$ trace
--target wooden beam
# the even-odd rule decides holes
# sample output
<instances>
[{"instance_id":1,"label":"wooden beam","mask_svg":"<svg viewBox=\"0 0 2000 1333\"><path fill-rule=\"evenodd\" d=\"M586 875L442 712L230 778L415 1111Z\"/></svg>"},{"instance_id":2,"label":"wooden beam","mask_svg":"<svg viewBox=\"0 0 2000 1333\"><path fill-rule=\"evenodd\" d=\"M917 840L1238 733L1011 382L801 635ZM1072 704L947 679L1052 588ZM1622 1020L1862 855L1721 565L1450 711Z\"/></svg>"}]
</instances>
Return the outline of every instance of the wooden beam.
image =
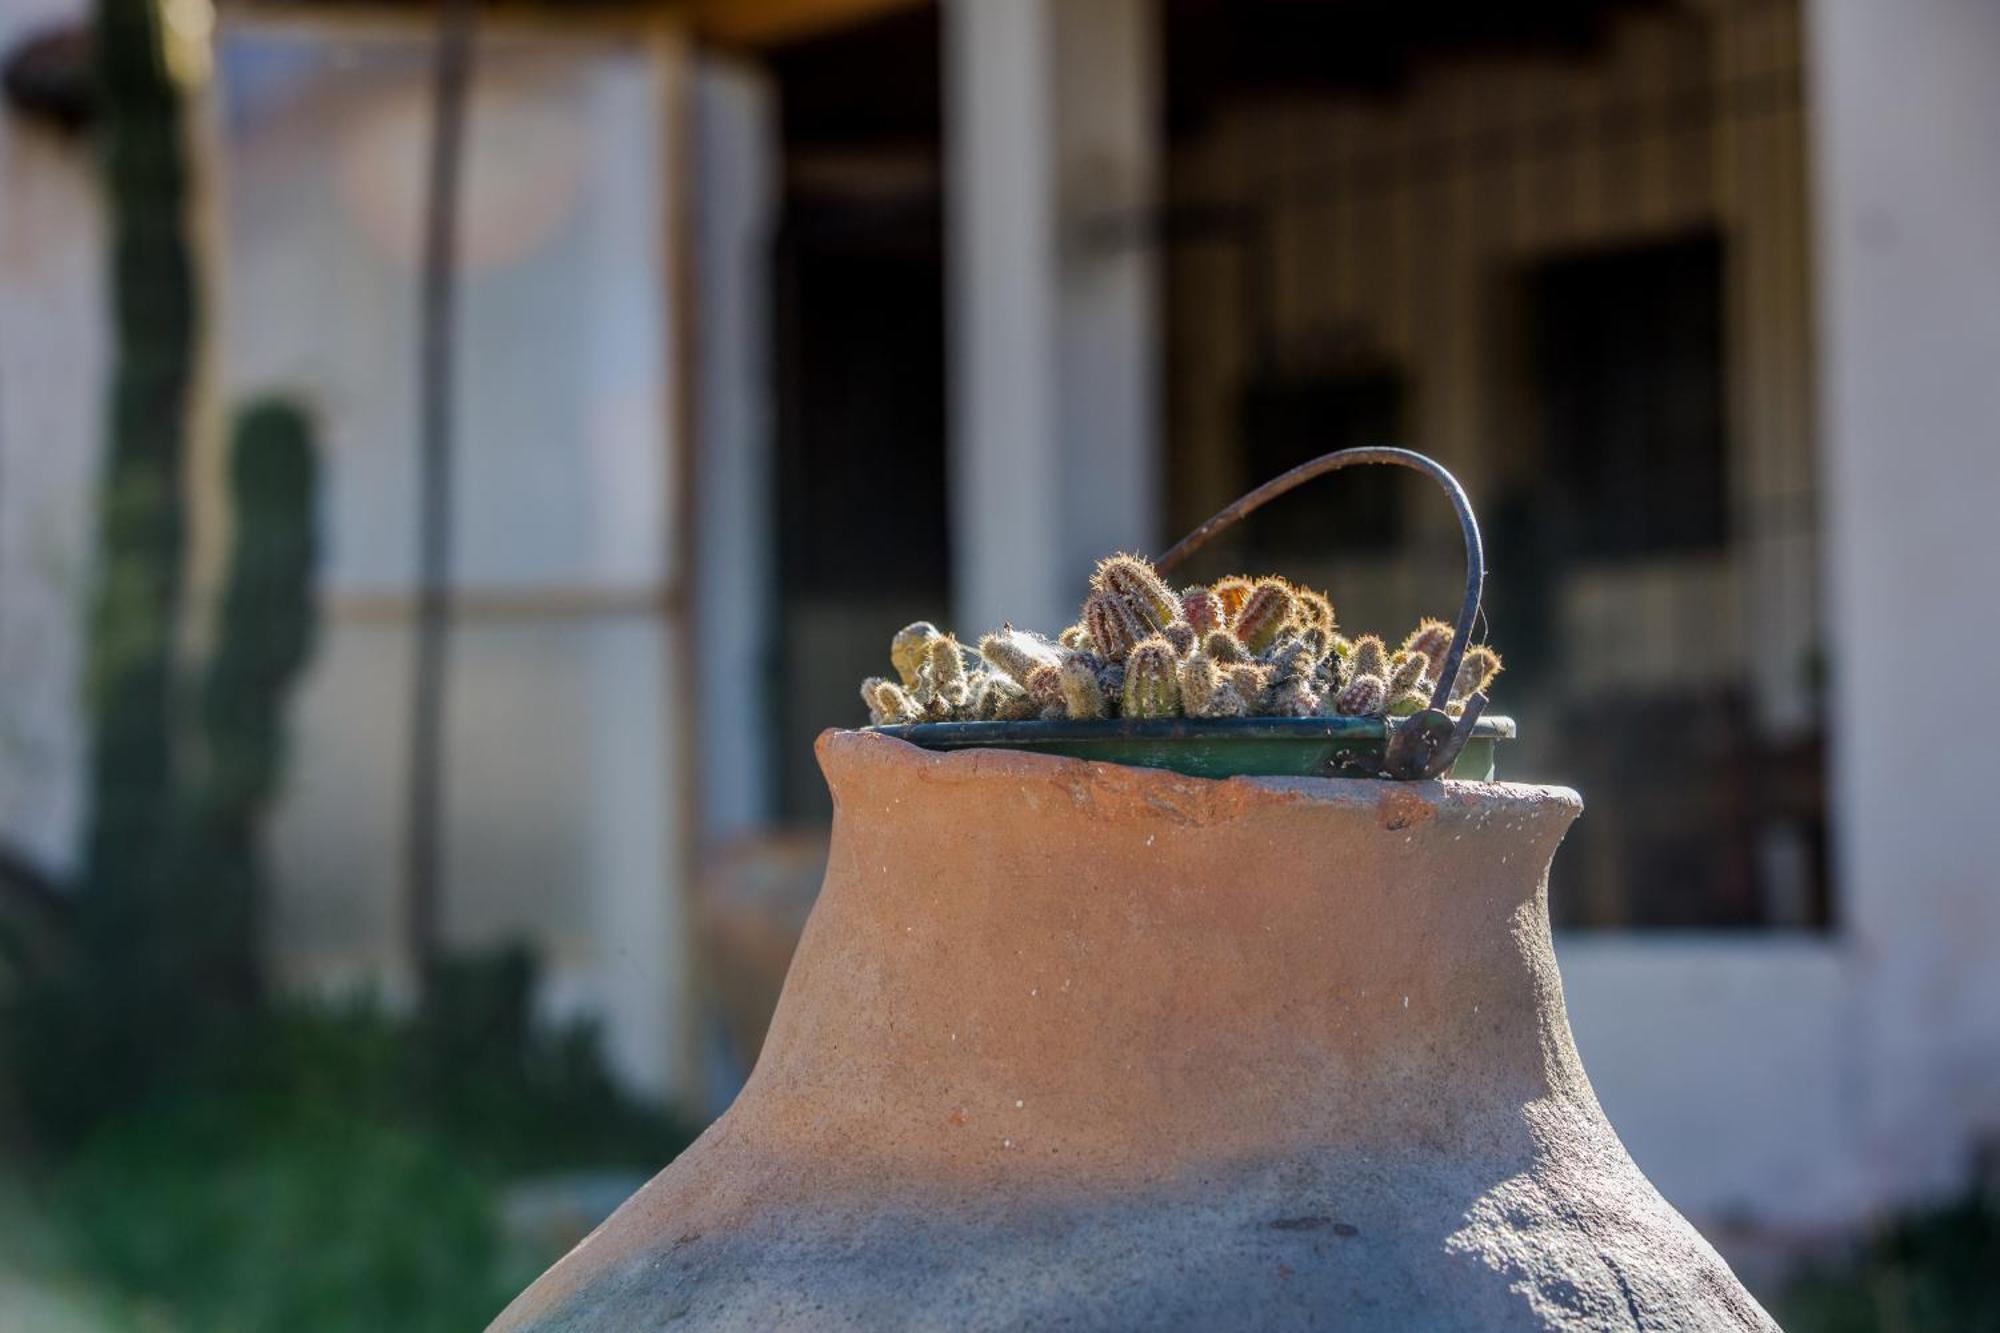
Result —
<instances>
[{"instance_id":1,"label":"wooden beam","mask_svg":"<svg viewBox=\"0 0 2000 1333\"><path fill-rule=\"evenodd\" d=\"M754 48L769 47L824 34L930 3L936 0L582 0L577 4L553 0L482 0L481 20L527 27L549 26L572 30L647 28L659 20L687 20L699 37L725 45ZM225 18L397 29L429 23L432 6L420 0L216 0L218 12Z\"/></svg>"},{"instance_id":2,"label":"wooden beam","mask_svg":"<svg viewBox=\"0 0 2000 1333\"><path fill-rule=\"evenodd\" d=\"M703 36L722 43L756 47L776 45L818 35L926 4L933 0L694 0L692 10L697 31Z\"/></svg>"}]
</instances>

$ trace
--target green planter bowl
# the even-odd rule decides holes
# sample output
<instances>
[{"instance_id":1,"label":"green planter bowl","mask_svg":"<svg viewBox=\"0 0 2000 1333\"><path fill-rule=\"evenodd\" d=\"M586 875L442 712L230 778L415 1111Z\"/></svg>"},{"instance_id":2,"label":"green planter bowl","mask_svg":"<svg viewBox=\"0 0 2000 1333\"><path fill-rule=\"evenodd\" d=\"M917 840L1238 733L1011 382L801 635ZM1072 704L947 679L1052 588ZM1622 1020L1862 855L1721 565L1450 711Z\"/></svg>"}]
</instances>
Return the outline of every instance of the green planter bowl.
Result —
<instances>
[{"instance_id":1,"label":"green planter bowl","mask_svg":"<svg viewBox=\"0 0 2000 1333\"><path fill-rule=\"evenodd\" d=\"M1388 728L1397 724L1378 718L1322 717L1296 718L1255 717L1204 720L1180 718L1084 721L948 722L874 726L865 729L932 750L991 748L1018 750L1167 770L1202 778L1241 776L1378 776ZM1448 776L1465 780L1493 780L1495 743L1516 736L1512 718L1480 717Z\"/></svg>"}]
</instances>

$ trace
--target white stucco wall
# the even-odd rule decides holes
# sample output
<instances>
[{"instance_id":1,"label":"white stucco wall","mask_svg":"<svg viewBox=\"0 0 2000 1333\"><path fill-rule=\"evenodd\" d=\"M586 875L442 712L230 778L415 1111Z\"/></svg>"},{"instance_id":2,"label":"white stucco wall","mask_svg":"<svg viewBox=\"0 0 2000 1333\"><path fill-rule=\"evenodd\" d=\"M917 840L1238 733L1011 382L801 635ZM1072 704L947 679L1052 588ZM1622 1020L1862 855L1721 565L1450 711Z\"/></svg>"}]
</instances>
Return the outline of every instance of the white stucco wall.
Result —
<instances>
[{"instance_id":1,"label":"white stucco wall","mask_svg":"<svg viewBox=\"0 0 2000 1333\"><path fill-rule=\"evenodd\" d=\"M1857 1161L1883 1196L1948 1188L1961 1178L1974 1140L2000 1132L2000 859L1995 856L1990 771L2000 654L1993 548L2000 491L2000 6L1988 0L1818 0L1809 13L1809 74L1814 106L1827 589L1833 619L1835 829L1852 992L1844 1041L1859 1047L1866 1076L1857 1090ZM1915 664L1934 700L1914 707Z\"/></svg>"},{"instance_id":2,"label":"white stucco wall","mask_svg":"<svg viewBox=\"0 0 2000 1333\"><path fill-rule=\"evenodd\" d=\"M8 111L0 114L0 838L58 878L73 870L84 811L88 735L82 715L81 685L104 388L111 334L106 305L104 241L93 140L86 134L69 136ZM0 52L55 23L77 20L88 10L81 0L11 0L0 7Z\"/></svg>"},{"instance_id":3,"label":"white stucco wall","mask_svg":"<svg viewBox=\"0 0 2000 1333\"><path fill-rule=\"evenodd\" d=\"M1563 935L1557 943L1572 1030L1599 1100L1637 1163L1668 1199L1705 1229L1736 1222L1777 1233L1812 1233L1844 1225L1866 1214L1869 1204L1853 1160L1853 1085L1862 1071L1847 1038L1848 954L1839 944L1807 936L1624 933Z\"/></svg>"},{"instance_id":4,"label":"white stucco wall","mask_svg":"<svg viewBox=\"0 0 2000 1333\"><path fill-rule=\"evenodd\" d=\"M1559 944L1573 1029L1602 1102L1634 1156L1671 1200L1704 1224L1737 1221L1782 1231L1840 1226L1964 1186L1975 1149L2000 1134L2000 866L1992 850L1986 773L1996 728L1989 703L2000 680L2000 630L1986 544L2000 503L2000 153L2000 8L1985 0L1817 0L1807 11L1807 53L1826 593L1831 626L1836 929L1829 939L1624 935L1564 938ZM1929 660L1938 706L1914 706L1915 663Z\"/></svg>"},{"instance_id":5,"label":"white stucco wall","mask_svg":"<svg viewBox=\"0 0 2000 1333\"><path fill-rule=\"evenodd\" d=\"M681 696L678 607L670 606L679 482L672 261L679 223L665 192L677 169L680 64L638 38L494 26L482 31L469 123L462 225L453 573L458 592L447 708L443 935L457 949L526 939L544 959L546 1009L601 1019L610 1062L632 1087L663 1098L688 1095L694 1075L680 747L688 730ZM226 169L220 191L228 279L219 350L228 394L293 393L315 409L322 463L322 641L294 705L287 785L272 823L271 945L277 975L304 989L407 988L409 955L404 920L410 588L415 566L416 272L431 37L422 25L356 32L245 15L226 24L219 47Z\"/></svg>"}]
</instances>

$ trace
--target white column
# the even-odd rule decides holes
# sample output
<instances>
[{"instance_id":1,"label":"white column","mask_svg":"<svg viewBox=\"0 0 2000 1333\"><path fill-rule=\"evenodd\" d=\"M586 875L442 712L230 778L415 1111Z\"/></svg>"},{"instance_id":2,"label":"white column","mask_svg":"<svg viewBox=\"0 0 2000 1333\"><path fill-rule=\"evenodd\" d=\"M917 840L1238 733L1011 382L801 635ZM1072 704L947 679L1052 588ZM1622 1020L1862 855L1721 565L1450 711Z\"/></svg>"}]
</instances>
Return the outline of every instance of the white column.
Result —
<instances>
[{"instance_id":1,"label":"white column","mask_svg":"<svg viewBox=\"0 0 2000 1333\"><path fill-rule=\"evenodd\" d=\"M1994 589L1996 506L2000 506L2000 153L2000 7L1987 0L1815 0L1807 15L1814 140L1828 598L1832 622L1834 806L1841 925L1852 947L1851 1050L1862 1108L1862 1155L1891 1193L1950 1188L1960 1178L1982 1115L2000 1103L2000 899L1992 805L1992 701L2000 676L2000 597Z\"/></svg>"},{"instance_id":2,"label":"white column","mask_svg":"<svg viewBox=\"0 0 2000 1333\"><path fill-rule=\"evenodd\" d=\"M694 93L693 273L699 334L695 355L697 576L692 591L700 681L700 754L705 842L758 828L769 814L767 671L775 589L774 440L770 411L770 250L776 203L778 140L775 97L765 74L711 56L697 70Z\"/></svg>"},{"instance_id":3,"label":"white column","mask_svg":"<svg viewBox=\"0 0 2000 1333\"><path fill-rule=\"evenodd\" d=\"M1157 157L1154 22L1151 0L946 0L944 14L947 181L948 328L951 378L949 478L953 544L954 623L967 635L1007 620L1052 632L1072 620L1088 558L1117 546L1152 547L1158 488L1152 258L1144 249L1088 247L1078 233L1089 216L1143 206L1152 199Z\"/></svg>"}]
</instances>

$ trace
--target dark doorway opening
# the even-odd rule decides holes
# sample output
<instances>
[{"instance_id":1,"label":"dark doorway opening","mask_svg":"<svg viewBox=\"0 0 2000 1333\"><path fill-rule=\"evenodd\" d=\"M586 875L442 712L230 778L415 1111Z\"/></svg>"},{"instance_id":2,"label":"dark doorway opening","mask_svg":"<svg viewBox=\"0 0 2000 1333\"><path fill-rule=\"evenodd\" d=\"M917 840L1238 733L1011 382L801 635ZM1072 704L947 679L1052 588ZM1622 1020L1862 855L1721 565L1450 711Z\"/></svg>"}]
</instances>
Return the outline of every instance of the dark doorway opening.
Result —
<instances>
[{"instance_id":1,"label":"dark doorway opening","mask_svg":"<svg viewBox=\"0 0 2000 1333\"><path fill-rule=\"evenodd\" d=\"M787 821L827 817L831 807L812 757L812 739L822 727L862 721L855 682L885 669L887 642L901 624L936 613L949 599L950 564L945 476L945 365L938 17L924 7L770 53L782 107L784 194L776 248L778 601L780 655L773 736L778 815Z\"/></svg>"}]
</instances>

